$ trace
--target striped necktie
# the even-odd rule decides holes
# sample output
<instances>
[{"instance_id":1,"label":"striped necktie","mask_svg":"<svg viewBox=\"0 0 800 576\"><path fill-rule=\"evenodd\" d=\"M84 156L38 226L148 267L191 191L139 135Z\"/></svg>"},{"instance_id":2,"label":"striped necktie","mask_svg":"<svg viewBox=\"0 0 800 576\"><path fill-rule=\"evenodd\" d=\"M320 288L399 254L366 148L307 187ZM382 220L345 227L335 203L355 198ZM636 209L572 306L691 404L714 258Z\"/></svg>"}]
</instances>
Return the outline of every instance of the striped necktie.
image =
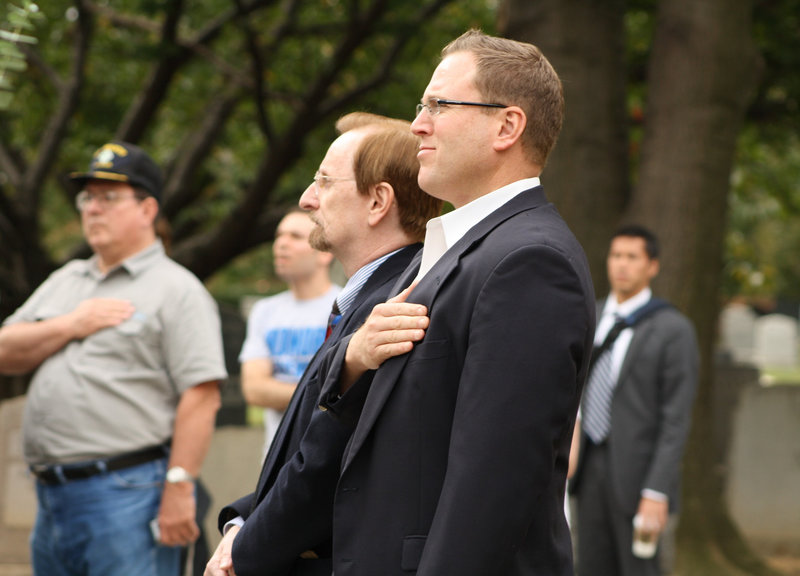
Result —
<instances>
[{"instance_id":1,"label":"striped necktie","mask_svg":"<svg viewBox=\"0 0 800 576\"><path fill-rule=\"evenodd\" d=\"M600 444L607 438L611 425L611 404L616 383L612 371L612 346L617 337L628 325L622 318L617 320L600 346L594 348L591 369L587 389L583 400L582 415L583 428L591 440L596 444Z\"/></svg>"}]
</instances>

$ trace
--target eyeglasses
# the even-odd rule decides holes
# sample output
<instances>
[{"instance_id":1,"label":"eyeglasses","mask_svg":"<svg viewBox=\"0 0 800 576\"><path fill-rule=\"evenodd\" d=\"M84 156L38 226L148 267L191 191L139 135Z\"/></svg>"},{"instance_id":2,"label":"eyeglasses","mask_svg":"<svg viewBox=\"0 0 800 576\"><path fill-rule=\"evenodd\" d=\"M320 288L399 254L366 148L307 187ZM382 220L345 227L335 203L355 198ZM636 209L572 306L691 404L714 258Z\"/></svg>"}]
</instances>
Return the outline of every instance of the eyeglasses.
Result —
<instances>
[{"instance_id":1,"label":"eyeglasses","mask_svg":"<svg viewBox=\"0 0 800 576\"><path fill-rule=\"evenodd\" d=\"M419 116L425 108L431 116L435 116L439 114L443 108L450 106L471 106L493 108L506 108L509 106L495 103L486 103L462 101L451 100L435 98L429 98L426 103L419 103L416 107L416 116Z\"/></svg>"},{"instance_id":2,"label":"eyeglasses","mask_svg":"<svg viewBox=\"0 0 800 576\"><path fill-rule=\"evenodd\" d=\"M320 174L318 170L314 176L313 180L315 184L315 193L318 197L320 190L325 190L331 187L332 183L338 181L355 181L355 178L341 177L334 177Z\"/></svg>"},{"instance_id":3,"label":"eyeglasses","mask_svg":"<svg viewBox=\"0 0 800 576\"><path fill-rule=\"evenodd\" d=\"M135 194L129 195L117 190L107 190L93 193L83 190L76 195L75 202L76 208L81 212L87 209L90 202L94 200L98 203L101 208L106 209L111 205L127 198L134 198L138 200L143 200L142 196Z\"/></svg>"}]
</instances>

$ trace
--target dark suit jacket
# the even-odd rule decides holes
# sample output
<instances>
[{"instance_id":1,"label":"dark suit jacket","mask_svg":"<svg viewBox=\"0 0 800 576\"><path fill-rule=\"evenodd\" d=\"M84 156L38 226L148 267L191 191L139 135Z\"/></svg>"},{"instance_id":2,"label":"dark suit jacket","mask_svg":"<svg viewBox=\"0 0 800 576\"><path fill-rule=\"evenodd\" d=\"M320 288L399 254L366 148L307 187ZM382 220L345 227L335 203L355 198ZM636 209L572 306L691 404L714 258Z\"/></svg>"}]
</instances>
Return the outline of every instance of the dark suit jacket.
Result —
<instances>
[{"instance_id":1,"label":"dark suit jacket","mask_svg":"<svg viewBox=\"0 0 800 576\"><path fill-rule=\"evenodd\" d=\"M612 504L631 517L636 513L642 490L646 488L668 495L671 512L678 511L682 455L690 427L692 407L698 376L698 349L694 328L688 319L675 308L667 307L645 318L636 324L631 342L622 365L611 408L611 428L607 442L608 467L614 498ZM579 464L572 482L572 492L579 495L581 482L591 480L583 477L583 464L587 449L587 436L582 432ZM598 303L598 317L604 305L604 301Z\"/></svg>"},{"instance_id":2,"label":"dark suit jacket","mask_svg":"<svg viewBox=\"0 0 800 576\"><path fill-rule=\"evenodd\" d=\"M344 335L349 334L358 328L375 305L386 300L398 277L421 247L420 243L403 248L384 262L369 278L354 302L309 364L299 383L268 452L255 492L223 508L219 517L220 530L229 519L241 516L247 521L234 541L233 554L234 568L238 576L296 574L311 570L312 562L298 561L300 554L311 549L321 557L330 558L333 497L342 454L352 430L325 416L318 408L319 387L318 370L321 355Z\"/></svg>"},{"instance_id":3,"label":"dark suit jacket","mask_svg":"<svg viewBox=\"0 0 800 576\"><path fill-rule=\"evenodd\" d=\"M334 507L334 569L336 576L389 576L393 575L458 576L530 575L565 576L572 574L571 542L563 511L564 491L572 429L591 350L595 319L593 288L583 251L539 186L517 196L476 225L437 262L408 298L429 307L430 325L423 340L408 354L387 360L378 371L365 374L341 399L337 399L337 380L347 342L343 341L327 355L322 401L337 418L357 425L345 455ZM370 386L362 409L359 405L366 386Z\"/></svg>"}]
</instances>

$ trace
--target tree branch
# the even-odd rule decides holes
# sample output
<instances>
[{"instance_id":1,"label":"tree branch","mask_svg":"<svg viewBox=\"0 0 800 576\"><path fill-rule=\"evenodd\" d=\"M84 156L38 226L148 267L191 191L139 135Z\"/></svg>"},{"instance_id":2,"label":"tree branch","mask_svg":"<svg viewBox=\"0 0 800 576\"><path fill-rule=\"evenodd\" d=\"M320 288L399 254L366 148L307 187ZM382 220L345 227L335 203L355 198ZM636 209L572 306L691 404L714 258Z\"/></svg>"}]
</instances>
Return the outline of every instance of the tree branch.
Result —
<instances>
[{"instance_id":1,"label":"tree branch","mask_svg":"<svg viewBox=\"0 0 800 576\"><path fill-rule=\"evenodd\" d=\"M78 16L73 51L71 71L68 81L64 82L58 94L58 103L55 111L43 132L39 143L37 156L24 176L21 192L22 208L26 218L34 219L39 203L39 192L64 138L68 124L78 106L80 93L84 82L84 73L93 25L82 0L77 0Z\"/></svg>"},{"instance_id":2,"label":"tree branch","mask_svg":"<svg viewBox=\"0 0 800 576\"><path fill-rule=\"evenodd\" d=\"M395 63L408 43L417 33L420 26L431 18L445 6L449 3L449 0L437 0L427 5L423 5L412 19L402 26L393 28L394 41L382 60L375 68L376 72L369 78L338 98L329 101L321 109L321 116L327 116L344 109L355 100L389 80Z\"/></svg>"},{"instance_id":3,"label":"tree branch","mask_svg":"<svg viewBox=\"0 0 800 576\"><path fill-rule=\"evenodd\" d=\"M203 161L208 157L213 146L242 95L240 87L232 86L223 95L213 98L204 116L204 121L196 131L188 134L185 140L179 149L182 153L174 164L165 187L162 213L168 220L172 220L180 211L191 203L198 196L197 189L192 183L192 176L196 174Z\"/></svg>"},{"instance_id":4,"label":"tree branch","mask_svg":"<svg viewBox=\"0 0 800 576\"><path fill-rule=\"evenodd\" d=\"M25 167L21 166L21 161L18 162L7 149L4 144L0 143L0 167L7 176L9 180L9 183L16 187L20 186L22 178L22 173Z\"/></svg>"}]
</instances>

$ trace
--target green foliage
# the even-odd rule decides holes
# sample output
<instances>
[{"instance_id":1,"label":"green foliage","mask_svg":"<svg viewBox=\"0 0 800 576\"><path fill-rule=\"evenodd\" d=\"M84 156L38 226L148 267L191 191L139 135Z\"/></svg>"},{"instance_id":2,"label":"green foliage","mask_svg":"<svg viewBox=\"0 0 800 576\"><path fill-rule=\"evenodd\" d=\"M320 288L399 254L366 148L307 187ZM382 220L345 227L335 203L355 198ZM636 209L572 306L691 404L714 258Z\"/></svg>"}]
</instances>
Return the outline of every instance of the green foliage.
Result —
<instances>
[{"instance_id":1,"label":"green foliage","mask_svg":"<svg viewBox=\"0 0 800 576\"><path fill-rule=\"evenodd\" d=\"M731 179L728 228L723 280L723 297L744 296L754 298L800 298L800 260L796 255L800 246L800 127L800 0L756 0L753 33L762 59L756 96L747 114L745 129L740 137L735 169ZM635 0L628 3L625 18L628 75L627 100L630 120L631 168L635 173L638 163L638 150L645 127L647 96L647 64L650 57L658 6L657 0Z\"/></svg>"},{"instance_id":2,"label":"green foliage","mask_svg":"<svg viewBox=\"0 0 800 576\"><path fill-rule=\"evenodd\" d=\"M26 70L27 66L25 55L18 45L22 44L33 45L37 43L37 37L25 33L34 31L34 21L40 16L38 6L32 2L20 7L13 4L8 5L7 23L0 28L0 111L7 110L13 101L13 85L11 81L12 74L20 74Z\"/></svg>"},{"instance_id":3,"label":"green foliage","mask_svg":"<svg viewBox=\"0 0 800 576\"><path fill-rule=\"evenodd\" d=\"M758 92L747 116L747 125L740 138L736 168L733 174L723 290L725 298L740 295L757 298L800 300L800 261L797 257L800 241L800 141L797 134L800 129L800 0L761 0L756 2L754 13L754 34L762 59Z\"/></svg>"},{"instance_id":4,"label":"green foliage","mask_svg":"<svg viewBox=\"0 0 800 576\"><path fill-rule=\"evenodd\" d=\"M800 242L800 138L792 134L784 134L778 139L765 136L764 131L752 126L744 131L740 139L737 166L732 178L732 191L730 199L729 233L727 237L724 285L724 297L740 295L751 297L770 298L778 297L800 299L800 260L796 257Z\"/></svg>"},{"instance_id":5,"label":"green foliage","mask_svg":"<svg viewBox=\"0 0 800 576\"><path fill-rule=\"evenodd\" d=\"M773 131L771 138L780 134L797 133L800 128L800 0L758 0L755 5L754 18L755 22L754 33L763 61L763 66L759 72L762 77L758 94L749 112L750 119L765 127L769 126L777 128L777 134Z\"/></svg>"}]
</instances>

